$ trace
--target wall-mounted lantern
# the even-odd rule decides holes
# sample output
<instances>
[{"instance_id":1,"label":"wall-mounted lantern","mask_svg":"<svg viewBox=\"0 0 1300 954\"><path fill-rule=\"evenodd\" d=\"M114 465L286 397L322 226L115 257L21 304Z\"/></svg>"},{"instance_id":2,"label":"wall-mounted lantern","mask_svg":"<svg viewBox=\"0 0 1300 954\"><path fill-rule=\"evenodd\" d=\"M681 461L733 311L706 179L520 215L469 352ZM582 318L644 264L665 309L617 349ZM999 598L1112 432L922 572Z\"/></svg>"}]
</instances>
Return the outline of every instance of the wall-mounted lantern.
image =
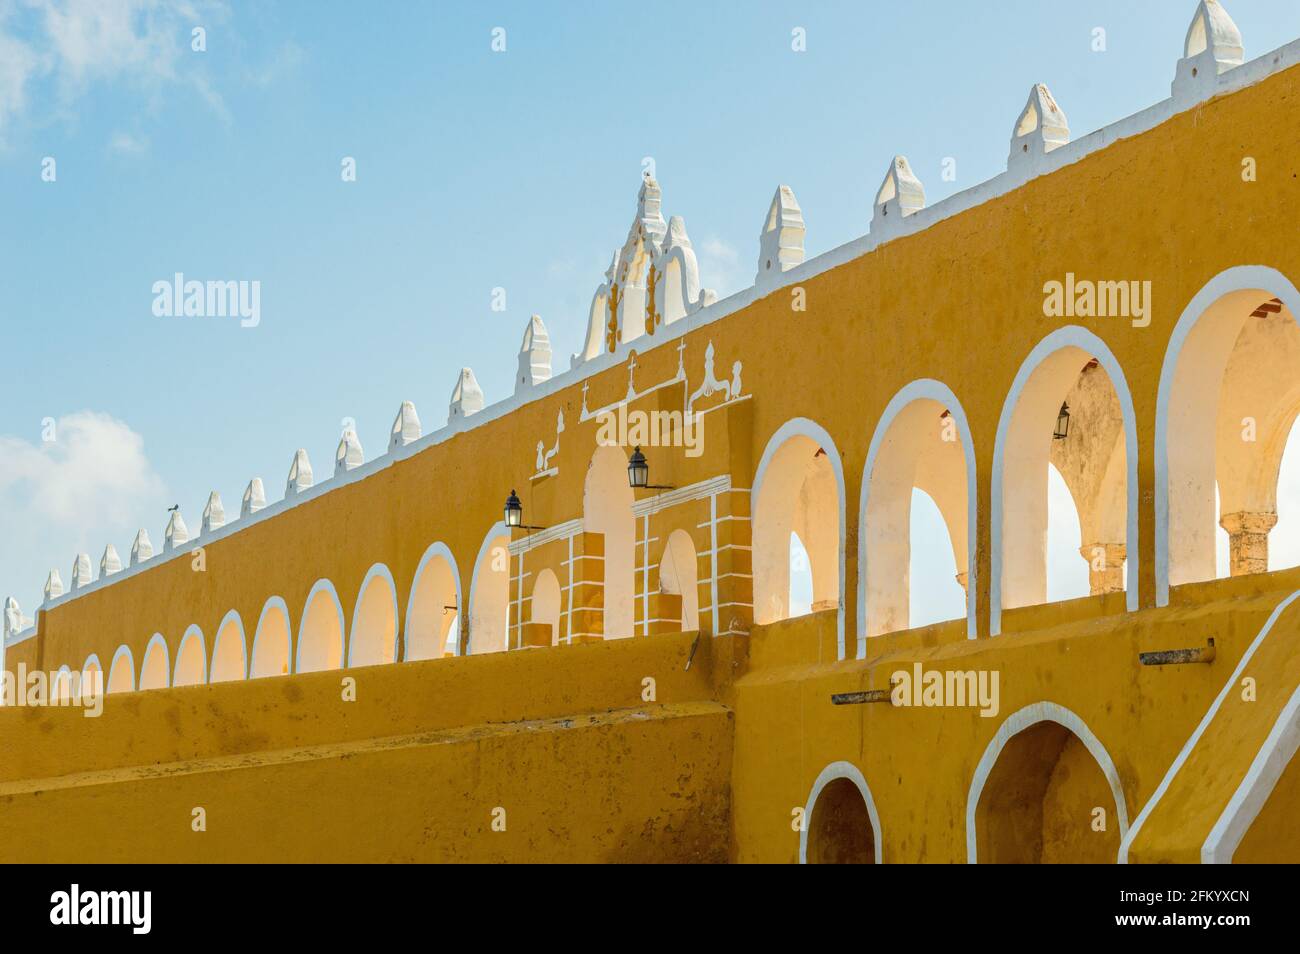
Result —
<instances>
[{"instance_id":1,"label":"wall-mounted lantern","mask_svg":"<svg viewBox=\"0 0 1300 954\"><path fill-rule=\"evenodd\" d=\"M517 528L531 530L542 530L546 527L526 525L522 523L523 508L521 502L513 488L506 501L504 508L504 523L509 528Z\"/></svg>"},{"instance_id":2,"label":"wall-mounted lantern","mask_svg":"<svg viewBox=\"0 0 1300 954\"><path fill-rule=\"evenodd\" d=\"M1054 440L1064 440L1068 436L1070 420L1070 411L1067 403L1063 403L1059 412L1053 436Z\"/></svg>"},{"instance_id":3,"label":"wall-mounted lantern","mask_svg":"<svg viewBox=\"0 0 1300 954\"><path fill-rule=\"evenodd\" d=\"M628 468L629 486L634 489L647 489L666 490L677 489L670 485L649 484L649 464L638 445L629 459Z\"/></svg>"}]
</instances>

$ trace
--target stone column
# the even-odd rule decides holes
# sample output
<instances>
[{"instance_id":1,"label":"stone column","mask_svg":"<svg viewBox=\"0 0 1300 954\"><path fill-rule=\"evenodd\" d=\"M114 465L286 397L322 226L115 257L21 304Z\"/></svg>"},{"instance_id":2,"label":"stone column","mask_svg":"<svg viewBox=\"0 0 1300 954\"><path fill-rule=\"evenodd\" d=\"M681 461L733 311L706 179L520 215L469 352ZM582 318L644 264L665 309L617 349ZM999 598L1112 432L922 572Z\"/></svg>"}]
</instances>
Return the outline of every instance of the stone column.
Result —
<instances>
[{"instance_id":1,"label":"stone column","mask_svg":"<svg viewBox=\"0 0 1300 954\"><path fill-rule=\"evenodd\" d=\"M1097 595L1124 591L1123 567L1126 557L1126 545L1119 543L1092 543L1080 547L1079 554L1088 562L1090 591L1091 595Z\"/></svg>"},{"instance_id":2,"label":"stone column","mask_svg":"<svg viewBox=\"0 0 1300 954\"><path fill-rule=\"evenodd\" d=\"M1234 577L1242 575L1268 572L1268 534L1279 518L1275 512L1249 512L1243 511L1221 515L1220 526L1229 534L1230 552L1230 575Z\"/></svg>"}]
</instances>

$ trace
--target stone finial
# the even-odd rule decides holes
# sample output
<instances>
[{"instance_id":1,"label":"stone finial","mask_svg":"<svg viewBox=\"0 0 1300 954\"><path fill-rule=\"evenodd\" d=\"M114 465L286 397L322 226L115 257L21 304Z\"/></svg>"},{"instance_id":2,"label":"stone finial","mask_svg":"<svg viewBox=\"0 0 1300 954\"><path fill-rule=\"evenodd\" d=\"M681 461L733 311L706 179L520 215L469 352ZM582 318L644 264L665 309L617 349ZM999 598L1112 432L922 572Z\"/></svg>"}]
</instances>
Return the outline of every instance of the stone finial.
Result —
<instances>
[{"instance_id":1,"label":"stone finial","mask_svg":"<svg viewBox=\"0 0 1300 954\"><path fill-rule=\"evenodd\" d=\"M1243 63L1244 49L1241 33L1221 3L1216 0L1200 0L1185 38L1184 55L1178 62L1171 92L1176 106L1181 107L1208 97L1216 89L1218 75Z\"/></svg>"},{"instance_id":2,"label":"stone finial","mask_svg":"<svg viewBox=\"0 0 1300 954\"><path fill-rule=\"evenodd\" d=\"M71 576L71 589L74 591L88 585L92 580L92 571L90 558L87 553L78 553L74 561Z\"/></svg>"},{"instance_id":3,"label":"stone finial","mask_svg":"<svg viewBox=\"0 0 1300 954\"><path fill-rule=\"evenodd\" d=\"M202 514L201 527L201 533L208 533L222 527L225 522L225 513L223 504L219 493L215 490L211 492Z\"/></svg>"},{"instance_id":4,"label":"stone finial","mask_svg":"<svg viewBox=\"0 0 1300 954\"><path fill-rule=\"evenodd\" d=\"M803 262L806 228L800 207L790 186L780 185L775 192L760 234L760 250L755 284L771 283L783 272Z\"/></svg>"},{"instance_id":5,"label":"stone finial","mask_svg":"<svg viewBox=\"0 0 1300 954\"><path fill-rule=\"evenodd\" d=\"M286 483L286 496L292 496L300 493L310 488L313 484L313 477L311 465L306 450L300 448L295 453Z\"/></svg>"},{"instance_id":6,"label":"stone finial","mask_svg":"<svg viewBox=\"0 0 1300 954\"><path fill-rule=\"evenodd\" d=\"M48 602L63 595L64 591L64 586L59 573L57 569L52 569L49 573L43 589L44 597L45 601Z\"/></svg>"},{"instance_id":7,"label":"stone finial","mask_svg":"<svg viewBox=\"0 0 1300 954\"><path fill-rule=\"evenodd\" d=\"M260 477L254 477L248 484L243 494L241 504L241 518L246 518L260 510L266 507L266 499L263 481Z\"/></svg>"},{"instance_id":8,"label":"stone finial","mask_svg":"<svg viewBox=\"0 0 1300 954\"><path fill-rule=\"evenodd\" d=\"M1031 89L1029 98L1016 123L1011 141L1008 162L1008 169L1032 167L1046 154L1069 142L1069 129L1067 119L1045 84L1037 84Z\"/></svg>"},{"instance_id":9,"label":"stone finial","mask_svg":"<svg viewBox=\"0 0 1300 954\"><path fill-rule=\"evenodd\" d=\"M6 638L24 631L33 621L22 614L19 603L13 596L5 598L3 606L3 637Z\"/></svg>"},{"instance_id":10,"label":"stone finial","mask_svg":"<svg viewBox=\"0 0 1300 954\"><path fill-rule=\"evenodd\" d=\"M540 317L534 314L530 318L524 334L518 358L518 372L515 384L515 394L548 380L552 374L552 353L548 334Z\"/></svg>"},{"instance_id":11,"label":"stone finial","mask_svg":"<svg viewBox=\"0 0 1300 954\"><path fill-rule=\"evenodd\" d=\"M656 179L647 173L642 176L642 182L638 192L637 219L633 226L633 233L639 228L644 238L650 243L657 243L666 233L666 224L661 211L662 192Z\"/></svg>"},{"instance_id":12,"label":"stone finial","mask_svg":"<svg viewBox=\"0 0 1300 954\"><path fill-rule=\"evenodd\" d=\"M120 557L113 544L109 543L106 546L101 558L99 566L99 571L101 579L121 571L122 569L122 563Z\"/></svg>"},{"instance_id":13,"label":"stone finial","mask_svg":"<svg viewBox=\"0 0 1300 954\"><path fill-rule=\"evenodd\" d=\"M414 404L410 401L404 401L401 405L390 432L390 450L404 446L417 440L421 437L422 431L421 423Z\"/></svg>"},{"instance_id":14,"label":"stone finial","mask_svg":"<svg viewBox=\"0 0 1300 954\"><path fill-rule=\"evenodd\" d=\"M870 232L875 235L894 234L901 228L903 219L925 207L924 187L912 171L906 158L898 155L893 159L875 200Z\"/></svg>"},{"instance_id":15,"label":"stone finial","mask_svg":"<svg viewBox=\"0 0 1300 954\"><path fill-rule=\"evenodd\" d=\"M164 533L164 539L163 552L169 552L183 545L189 541L189 533L179 509L172 511Z\"/></svg>"},{"instance_id":16,"label":"stone finial","mask_svg":"<svg viewBox=\"0 0 1300 954\"><path fill-rule=\"evenodd\" d=\"M147 530L142 528L138 532L132 543L129 559L129 565L134 566L151 558L154 552Z\"/></svg>"},{"instance_id":17,"label":"stone finial","mask_svg":"<svg viewBox=\"0 0 1300 954\"><path fill-rule=\"evenodd\" d=\"M342 435L335 454L335 467L334 472L336 476L361 466L364 461L364 453L358 437L354 429L348 427Z\"/></svg>"},{"instance_id":18,"label":"stone finial","mask_svg":"<svg viewBox=\"0 0 1300 954\"><path fill-rule=\"evenodd\" d=\"M470 368L462 368L450 400L448 422L449 424L460 418L469 416L483 409L485 405L483 393L477 382L473 372Z\"/></svg>"}]
</instances>

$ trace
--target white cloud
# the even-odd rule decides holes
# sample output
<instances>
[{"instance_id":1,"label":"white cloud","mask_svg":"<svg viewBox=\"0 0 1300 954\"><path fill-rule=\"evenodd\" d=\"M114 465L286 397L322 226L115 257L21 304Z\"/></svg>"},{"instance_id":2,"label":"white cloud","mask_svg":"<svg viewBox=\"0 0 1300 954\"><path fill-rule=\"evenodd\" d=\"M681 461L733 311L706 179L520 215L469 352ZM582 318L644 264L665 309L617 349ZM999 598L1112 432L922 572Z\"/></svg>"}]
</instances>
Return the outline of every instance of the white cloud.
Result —
<instances>
[{"instance_id":1,"label":"white cloud","mask_svg":"<svg viewBox=\"0 0 1300 954\"><path fill-rule=\"evenodd\" d=\"M148 146L148 139L144 137L138 137L119 131L113 134L108 144L109 152L121 155L139 155L145 152Z\"/></svg>"},{"instance_id":2,"label":"white cloud","mask_svg":"<svg viewBox=\"0 0 1300 954\"><path fill-rule=\"evenodd\" d=\"M700 280L703 287L714 289L720 298L724 298L751 283L743 273L739 252L733 245L715 236L710 236L697 247L697 259L700 265Z\"/></svg>"},{"instance_id":3,"label":"white cloud","mask_svg":"<svg viewBox=\"0 0 1300 954\"><path fill-rule=\"evenodd\" d=\"M142 437L124 423L105 413L86 410L66 415L53 423L52 440L29 440L0 434L0 526L4 526L5 544L0 553L0 585L6 593L21 591L28 616L49 568L57 565L66 585L74 553L89 552L95 565L105 544L113 541L124 556L140 512L165 508L165 485L146 457Z\"/></svg>"}]
</instances>

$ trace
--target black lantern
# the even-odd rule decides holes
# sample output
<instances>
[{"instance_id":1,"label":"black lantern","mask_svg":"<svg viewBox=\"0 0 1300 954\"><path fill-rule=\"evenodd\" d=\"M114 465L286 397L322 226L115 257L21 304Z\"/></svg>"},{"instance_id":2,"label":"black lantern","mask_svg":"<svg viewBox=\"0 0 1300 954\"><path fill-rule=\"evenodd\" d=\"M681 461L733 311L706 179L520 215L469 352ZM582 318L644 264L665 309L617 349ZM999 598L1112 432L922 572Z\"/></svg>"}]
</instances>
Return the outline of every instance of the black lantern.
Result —
<instances>
[{"instance_id":1,"label":"black lantern","mask_svg":"<svg viewBox=\"0 0 1300 954\"><path fill-rule=\"evenodd\" d=\"M506 501L504 508L504 521L507 528L517 528L529 530L542 530L546 527L526 525L522 523L522 516L523 510L521 502L513 488Z\"/></svg>"},{"instance_id":2,"label":"black lantern","mask_svg":"<svg viewBox=\"0 0 1300 954\"><path fill-rule=\"evenodd\" d=\"M630 458L628 465L629 486L634 489L650 489L667 490L676 488L669 485L657 485L649 483L649 466L646 458L637 445Z\"/></svg>"},{"instance_id":3,"label":"black lantern","mask_svg":"<svg viewBox=\"0 0 1300 954\"><path fill-rule=\"evenodd\" d=\"M1070 419L1070 412L1067 403L1063 403L1059 412L1053 436L1054 440L1064 440L1068 435Z\"/></svg>"}]
</instances>

